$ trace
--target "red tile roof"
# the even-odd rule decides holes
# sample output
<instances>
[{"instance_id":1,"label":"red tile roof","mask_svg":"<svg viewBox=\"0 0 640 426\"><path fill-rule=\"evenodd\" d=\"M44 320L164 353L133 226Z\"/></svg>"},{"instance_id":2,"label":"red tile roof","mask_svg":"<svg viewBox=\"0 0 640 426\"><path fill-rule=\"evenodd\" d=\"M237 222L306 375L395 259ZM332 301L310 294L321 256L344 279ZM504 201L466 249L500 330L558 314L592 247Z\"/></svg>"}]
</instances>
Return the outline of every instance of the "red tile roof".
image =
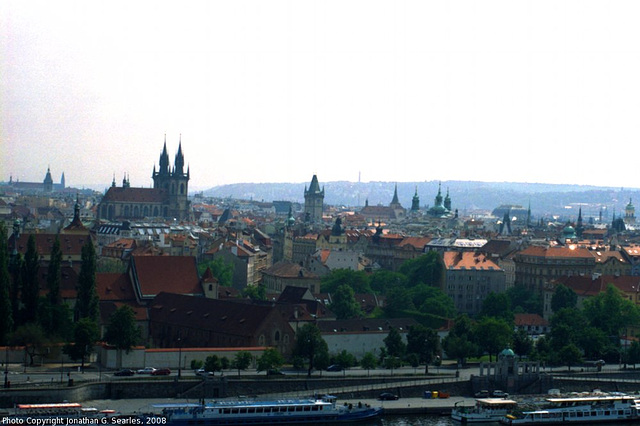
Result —
<instances>
[{"instance_id":1,"label":"red tile roof","mask_svg":"<svg viewBox=\"0 0 640 426\"><path fill-rule=\"evenodd\" d=\"M537 314L523 313L525 314L514 314L514 324L517 326L548 326L549 322L539 315Z\"/></svg>"},{"instance_id":2,"label":"red tile roof","mask_svg":"<svg viewBox=\"0 0 640 426\"><path fill-rule=\"evenodd\" d=\"M574 246L552 247L547 248L538 246L531 246L519 252L520 255L544 257L549 258L564 258L568 257L575 258L594 258L593 254L585 248Z\"/></svg>"},{"instance_id":3,"label":"red tile roof","mask_svg":"<svg viewBox=\"0 0 640 426\"><path fill-rule=\"evenodd\" d=\"M130 267L135 273L134 282L134 286L137 285L140 297L152 297L164 291L169 291L174 293L190 295L204 295L200 283L195 258L191 256L133 256Z\"/></svg>"},{"instance_id":4,"label":"red tile roof","mask_svg":"<svg viewBox=\"0 0 640 426\"><path fill-rule=\"evenodd\" d=\"M498 271L502 269L483 253L477 252L466 252L448 251L444 253L443 260L447 269L461 270L464 269L469 270L473 269L478 270L493 270Z\"/></svg>"},{"instance_id":5,"label":"red tile roof","mask_svg":"<svg viewBox=\"0 0 640 426\"><path fill-rule=\"evenodd\" d=\"M126 273L96 273L96 290L101 301L116 301L135 300L135 294L131 283L129 277Z\"/></svg>"}]
</instances>

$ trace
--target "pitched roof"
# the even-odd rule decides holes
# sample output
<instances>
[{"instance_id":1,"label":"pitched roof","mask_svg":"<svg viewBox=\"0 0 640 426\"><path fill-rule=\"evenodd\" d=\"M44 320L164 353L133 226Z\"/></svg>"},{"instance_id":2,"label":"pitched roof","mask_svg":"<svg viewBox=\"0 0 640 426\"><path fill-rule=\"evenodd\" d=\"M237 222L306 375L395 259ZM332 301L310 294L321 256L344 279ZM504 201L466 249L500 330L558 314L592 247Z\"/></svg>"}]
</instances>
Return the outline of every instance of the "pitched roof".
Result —
<instances>
[{"instance_id":1,"label":"pitched roof","mask_svg":"<svg viewBox=\"0 0 640 426\"><path fill-rule=\"evenodd\" d=\"M253 337L256 331L262 326L263 322L276 309L271 305L250 304L228 300L211 299L202 297L190 296L161 292L153 300L150 305L149 314L151 322L169 323L178 327L183 326L195 327L204 330L213 330L222 333L248 337Z\"/></svg>"},{"instance_id":2,"label":"pitched roof","mask_svg":"<svg viewBox=\"0 0 640 426\"><path fill-rule=\"evenodd\" d=\"M579 296L593 296L605 291L608 285L611 284L621 291L627 293L636 293L640 287L640 276L635 276L623 275L619 276L609 275L603 275L601 276L595 275L593 276L581 276L559 277L552 282L557 283L561 283L575 292Z\"/></svg>"},{"instance_id":3,"label":"pitched roof","mask_svg":"<svg viewBox=\"0 0 640 426\"><path fill-rule=\"evenodd\" d=\"M100 300L103 301L131 301L135 300L135 295L132 284L127 273L96 273L96 289Z\"/></svg>"},{"instance_id":4,"label":"pitched roof","mask_svg":"<svg viewBox=\"0 0 640 426\"><path fill-rule=\"evenodd\" d=\"M162 292L170 291L175 293L193 295L203 295L203 291L200 284L195 257L189 256L137 256L133 256L130 265L130 270L133 275L134 283L134 287L141 298L152 297Z\"/></svg>"},{"instance_id":5,"label":"pitched roof","mask_svg":"<svg viewBox=\"0 0 640 426\"><path fill-rule=\"evenodd\" d=\"M116 187L110 187L102 200L105 201L120 202L151 203L155 202L158 203L162 203L166 201L168 196L167 192L163 189L153 188Z\"/></svg>"},{"instance_id":6,"label":"pitched roof","mask_svg":"<svg viewBox=\"0 0 640 426\"><path fill-rule=\"evenodd\" d=\"M488 258L486 254L478 252L469 252L448 251L444 252L443 260L446 268L452 270L493 270L498 271L503 270L494 262Z\"/></svg>"},{"instance_id":7,"label":"pitched roof","mask_svg":"<svg viewBox=\"0 0 640 426\"><path fill-rule=\"evenodd\" d=\"M310 272L310 271L296 263L284 261L280 261L275 264L271 267L261 272L264 274L286 278L318 278L318 276Z\"/></svg>"},{"instance_id":8,"label":"pitched roof","mask_svg":"<svg viewBox=\"0 0 640 426\"><path fill-rule=\"evenodd\" d=\"M585 248L574 246L552 247L530 246L519 252L520 255L544 257L547 258L593 258L593 254Z\"/></svg>"},{"instance_id":9,"label":"pitched roof","mask_svg":"<svg viewBox=\"0 0 640 426\"><path fill-rule=\"evenodd\" d=\"M49 256L57 234L60 241L60 246L63 256L63 260L67 260L67 256L80 256L82 252L82 248L86 242L90 237L88 234L62 234L42 233L30 234L24 233L19 236L15 249L22 254L26 253L28 240L31 234L34 236L38 254L42 256ZM15 238L13 233L10 238L10 246L13 247Z\"/></svg>"},{"instance_id":10,"label":"pitched roof","mask_svg":"<svg viewBox=\"0 0 640 426\"><path fill-rule=\"evenodd\" d=\"M519 314L514 314L514 324L517 326L548 326L549 322L539 315L538 314L523 313Z\"/></svg>"}]
</instances>

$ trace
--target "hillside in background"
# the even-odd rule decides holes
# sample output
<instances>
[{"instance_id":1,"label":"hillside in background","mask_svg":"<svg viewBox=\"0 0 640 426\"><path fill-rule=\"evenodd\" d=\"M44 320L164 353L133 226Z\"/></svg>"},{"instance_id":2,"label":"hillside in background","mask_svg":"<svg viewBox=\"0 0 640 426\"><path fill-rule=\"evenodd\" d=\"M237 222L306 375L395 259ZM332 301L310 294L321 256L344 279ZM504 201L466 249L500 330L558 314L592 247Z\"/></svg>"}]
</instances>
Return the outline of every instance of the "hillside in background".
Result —
<instances>
[{"instance_id":1,"label":"hillside in background","mask_svg":"<svg viewBox=\"0 0 640 426\"><path fill-rule=\"evenodd\" d=\"M597 218L602 208L604 221L609 221L614 213L618 216L624 213L624 209L631 199L637 205L640 201L640 189L633 189L572 185L516 183L505 182L447 181L441 183L443 198L449 190L453 209L458 209L463 216L481 210L490 211L503 204L512 204L526 207L530 205L534 216L551 215L558 215L568 219L577 217L578 207L582 206L583 216L586 220L590 217ZM324 183L320 181L325 190L325 204L340 206L364 206L366 201L371 205L388 205L392 200L395 182L352 182L340 181ZM304 189L310 182L303 183L243 183L224 185L203 191L203 196L264 201L284 200L296 202L304 202ZM422 182L397 182L399 200L405 208L409 208L413 197L417 189L421 207L432 206L438 191L439 181L426 181Z\"/></svg>"}]
</instances>

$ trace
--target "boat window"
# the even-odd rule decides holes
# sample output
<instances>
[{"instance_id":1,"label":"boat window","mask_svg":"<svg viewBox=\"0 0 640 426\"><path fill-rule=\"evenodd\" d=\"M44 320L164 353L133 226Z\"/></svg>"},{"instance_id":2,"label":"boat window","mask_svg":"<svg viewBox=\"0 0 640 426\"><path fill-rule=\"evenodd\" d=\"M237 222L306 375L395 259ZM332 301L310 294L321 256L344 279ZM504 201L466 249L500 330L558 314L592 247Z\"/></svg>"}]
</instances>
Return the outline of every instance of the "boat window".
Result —
<instances>
[{"instance_id":1,"label":"boat window","mask_svg":"<svg viewBox=\"0 0 640 426\"><path fill-rule=\"evenodd\" d=\"M309 406L305 406L304 409L304 411L311 411L311 407Z\"/></svg>"}]
</instances>

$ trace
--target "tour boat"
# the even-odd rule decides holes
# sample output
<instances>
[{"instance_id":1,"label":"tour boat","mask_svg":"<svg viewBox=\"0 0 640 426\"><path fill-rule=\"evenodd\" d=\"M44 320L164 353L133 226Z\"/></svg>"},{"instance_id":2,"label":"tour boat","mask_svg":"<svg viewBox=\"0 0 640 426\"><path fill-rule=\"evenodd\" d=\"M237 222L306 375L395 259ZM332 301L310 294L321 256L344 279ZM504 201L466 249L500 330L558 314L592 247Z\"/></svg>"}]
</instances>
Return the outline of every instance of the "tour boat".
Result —
<instances>
[{"instance_id":1,"label":"tour boat","mask_svg":"<svg viewBox=\"0 0 640 426\"><path fill-rule=\"evenodd\" d=\"M512 412L499 421L507 425L528 425L574 423L581 424L638 421L640 417L640 407L635 397L626 395L606 395L600 395L560 398L546 398L547 406L543 409L520 412Z\"/></svg>"},{"instance_id":2,"label":"tour boat","mask_svg":"<svg viewBox=\"0 0 640 426\"><path fill-rule=\"evenodd\" d=\"M48 419L52 418L67 419L71 419L75 418L80 419L105 418L113 416L116 413L112 410L100 410L90 407L84 407L78 403L63 402L65 403L22 404L16 405L14 412L9 414L9 418L26 419Z\"/></svg>"},{"instance_id":3,"label":"tour boat","mask_svg":"<svg viewBox=\"0 0 640 426\"><path fill-rule=\"evenodd\" d=\"M336 404L335 400L319 399L307 399L303 400L248 401L221 401L202 404L158 404L153 407L162 409L162 414L170 425L263 425L286 424L322 423L352 422L374 418L382 412L382 407L372 407L363 403L343 405Z\"/></svg>"},{"instance_id":4,"label":"tour boat","mask_svg":"<svg viewBox=\"0 0 640 426\"><path fill-rule=\"evenodd\" d=\"M469 423L497 423L506 415L516 409L517 402L513 400L500 398L477 398L475 406L463 406L456 403L451 413L451 418L464 424Z\"/></svg>"}]
</instances>

